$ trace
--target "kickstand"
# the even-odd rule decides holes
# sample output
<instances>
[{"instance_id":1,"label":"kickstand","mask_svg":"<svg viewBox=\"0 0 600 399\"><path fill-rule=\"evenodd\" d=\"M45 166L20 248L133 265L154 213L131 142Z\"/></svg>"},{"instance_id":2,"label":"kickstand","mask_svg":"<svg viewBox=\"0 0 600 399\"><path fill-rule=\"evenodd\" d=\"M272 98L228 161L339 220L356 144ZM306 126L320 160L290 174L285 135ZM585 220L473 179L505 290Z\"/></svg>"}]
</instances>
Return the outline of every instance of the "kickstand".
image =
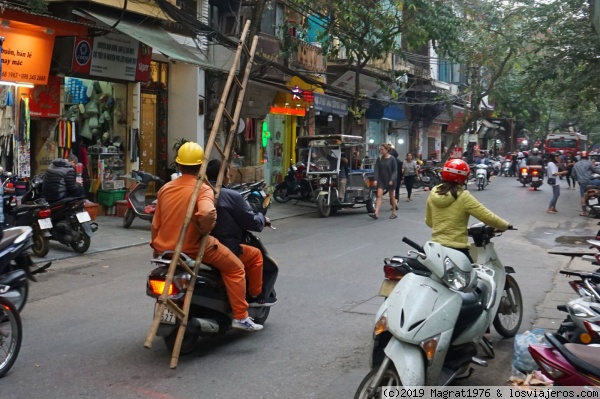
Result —
<instances>
[{"instance_id":1,"label":"kickstand","mask_svg":"<svg viewBox=\"0 0 600 399\"><path fill-rule=\"evenodd\" d=\"M492 342L484 336L480 339L479 345L482 349L485 355L490 358L495 358L495 353Z\"/></svg>"}]
</instances>

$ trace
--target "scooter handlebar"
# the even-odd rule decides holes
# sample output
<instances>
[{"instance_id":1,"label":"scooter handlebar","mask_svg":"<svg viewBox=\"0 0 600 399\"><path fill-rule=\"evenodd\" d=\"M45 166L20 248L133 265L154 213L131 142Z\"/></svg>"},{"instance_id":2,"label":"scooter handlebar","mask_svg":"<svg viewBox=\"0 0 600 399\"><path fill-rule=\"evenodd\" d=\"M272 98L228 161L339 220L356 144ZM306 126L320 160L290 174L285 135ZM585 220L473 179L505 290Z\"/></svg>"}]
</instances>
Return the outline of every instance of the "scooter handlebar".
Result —
<instances>
[{"instance_id":1,"label":"scooter handlebar","mask_svg":"<svg viewBox=\"0 0 600 399\"><path fill-rule=\"evenodd\" d=\"M403 237L402 240L405 243L414 248L418 251L422 253L424 252L423 248L413 241L407 238L408 237Z\"/></svg>"}]
</instances>

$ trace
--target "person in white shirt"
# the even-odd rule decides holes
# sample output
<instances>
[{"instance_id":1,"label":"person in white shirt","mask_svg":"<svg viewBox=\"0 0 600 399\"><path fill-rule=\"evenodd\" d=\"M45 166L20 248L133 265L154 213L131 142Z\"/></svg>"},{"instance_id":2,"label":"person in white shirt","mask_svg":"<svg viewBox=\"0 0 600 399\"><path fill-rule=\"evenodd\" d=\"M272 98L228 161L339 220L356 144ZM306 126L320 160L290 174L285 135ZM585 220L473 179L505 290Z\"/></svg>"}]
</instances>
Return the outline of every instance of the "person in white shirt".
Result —
<instances>
[{"instance_id":1,"label":"person in white shirt","mask_svg":"<svg viewBox=\"0 0 600 399\"><path fill-rule=\"evenodd\" d=\"M558 167L560 154L558 153L553 153L550 157L547 167L548 180L548 184L552 187L553 193L549 206L546 212L552 214L557 214L556 204L560 193L560 176L569 173L565 170L560 172Z\"/></svg>"}]
</instances>

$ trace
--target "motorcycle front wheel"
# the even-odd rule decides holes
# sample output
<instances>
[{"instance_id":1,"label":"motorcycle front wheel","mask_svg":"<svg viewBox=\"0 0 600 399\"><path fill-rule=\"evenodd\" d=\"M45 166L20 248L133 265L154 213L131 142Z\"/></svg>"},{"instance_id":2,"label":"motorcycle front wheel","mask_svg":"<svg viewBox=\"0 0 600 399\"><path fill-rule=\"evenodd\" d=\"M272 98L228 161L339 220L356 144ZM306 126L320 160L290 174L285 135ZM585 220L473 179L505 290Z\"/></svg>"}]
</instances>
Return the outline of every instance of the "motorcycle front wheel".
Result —
<instances>
[{"instance_id":1,"label":"motorcycle front wheel","mask_svg":"<svg viewBox=\"0 0 600 399\"><path fill-rule=\"evenodd\" d=\"M287 189L285 188L276 188L273 194L274 199L278 202L281 203L285 203L289 201L290 197L288 196Z\"/></svg>"},{"instance_id":2,"label":"motorcycle front wheel","mask_svg":"<svg viewBox=\"0 0 600 399\"><path fill-rule=\"evenodd\" d=\"M16 361L21 346L22 338L22 323L17 309L11 302L4 298L0 297L0 349L0 379L9 371Z\"/></svg>"},{"instance_id":3,"label":"motorcycle front wheel","mask_svg":"<svg viewBox=\"0 0 600 399\"><path fill-rule=\"evenodd\" d=\"M123 227L125 228L129 228L132 224L135 218L135 213L133 209L129 208L126 211L126 212L123 219Z\"/></svg>"},{"instance_id":4,"label":"motorcycle front wheel","mask_svg":"<svg viewBox=\"0 0 600 399\"><path fill-rule=\"evenodd\" d=\"M382 388L402 386L401 380L393 364L390 364L390 366L384 373L381 381L376 390L369 395L369 387L374 379L379 367L376 367L371 370L361 382L353 399L381 398L382 392Z\"/></svg>"},{"instance_id":5,"label":"motorcycle front wheel","mask_svg":"<svg viewBox=\"0 0 600 399\"><path fill-rule=\"evenodd\" d=\"M319 196L317 200L317 206L318 214L323 218L329 217L332 212L331 213L332 207L326 204L328 199L327 196Z\"/></svg>"},{"instance_id":6,"label":"motorcycle front wheel","mask_svg":"<svg viewBox=\"0 0 600 399\"><path fill-rule=\"evenodd\" d=\"M45 257L48 253L50 249L49 244L49 238L43 236L39 234L33 234L33 242L32 251L35 256L40 257Z\"/></svg>"},{"instance_id":7,"label":"motorcycle front wheel","mask_svg":"<svg viewBox=\"0 0 600 399\"><path fill-rule=\"evenodd\" d=\"M499 334L506 338L510 338L515 336L520 328L523 316L523 305L521 291L515 279L511 275L507 275L504 290L500 299L500 304L496 315L493 322L494 327Z\"/></svg>"},{"instance_id":8,"label":"motorcycle front wheel","mask_svg":"<svg viewBox=\"0 0 600 399\"><path fill-rule=\"evenodd\" d=\"M83 254L84 253L89 249L91 242L91 237L90 237L84 232L83 232L81 227L78 228L79 232L79 236L78 240L70 243L71 248L77 253Z\"/></svg>"}]
</instances>

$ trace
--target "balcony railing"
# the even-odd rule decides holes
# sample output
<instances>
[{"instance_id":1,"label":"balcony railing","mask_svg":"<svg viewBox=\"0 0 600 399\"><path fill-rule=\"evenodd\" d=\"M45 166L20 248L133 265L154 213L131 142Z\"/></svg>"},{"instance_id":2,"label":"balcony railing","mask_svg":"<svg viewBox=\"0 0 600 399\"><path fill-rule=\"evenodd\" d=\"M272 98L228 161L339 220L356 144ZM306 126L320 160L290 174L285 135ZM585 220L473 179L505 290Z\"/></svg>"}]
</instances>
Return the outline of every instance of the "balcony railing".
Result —
<instances>
[{"instance_id":1,"label":"balcony railing","mask_svg":"<svg viewBox=\"0 0 600 399\"><path fill-rule=\"evenodd\" d=\"M294 39L298 49L296 53L291 56L290 62L292 66L309 71L319 73L326 72L326 59L322 52L322 49L318 46L313 45L297 39Z\"/></svg>"}]
</instances>

